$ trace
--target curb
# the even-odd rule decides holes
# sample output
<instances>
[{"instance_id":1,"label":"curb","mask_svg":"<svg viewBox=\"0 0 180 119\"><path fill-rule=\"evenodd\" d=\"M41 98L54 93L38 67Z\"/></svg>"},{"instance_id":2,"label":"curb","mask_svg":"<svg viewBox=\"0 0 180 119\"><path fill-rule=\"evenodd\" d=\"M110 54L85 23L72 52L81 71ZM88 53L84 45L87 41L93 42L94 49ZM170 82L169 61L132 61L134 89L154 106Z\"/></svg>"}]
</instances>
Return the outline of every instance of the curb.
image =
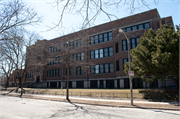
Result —
<instances>
[{"instance_id":1,"label":"curb","mask_svg":"<svg viewBox=\"0 0 180 119\"><path fill-rule=\"evenodd\" d=\"M133 108L146 109L150 109L165 110L180 111L180 106L178 110L178 108L170 108L154 107L139 106L133 105L135 106L127 105L116 105L108 104L104 104L96 103L99 101L95 102L97 101L90 101L94 103L95 104L81 102L76 101L79 99L71 99L71 102L69 102L65 99L61 98L56 98L54 99L50 97L43 97L41 98L40 96L36 96L35 94L35 96L31 95L27 96L29 95L22 95L22 98L36 99L41 100L45 100L56 101L69 103L82 104L90 105L99 106L113 107L122 108ZM14 94L0 93L0 95L8 96L19 97L19 96L18 94ZM86 102L85 99L84 101ZM83 99L82 100L83 102Z\"/></svg>"}]
</instances>

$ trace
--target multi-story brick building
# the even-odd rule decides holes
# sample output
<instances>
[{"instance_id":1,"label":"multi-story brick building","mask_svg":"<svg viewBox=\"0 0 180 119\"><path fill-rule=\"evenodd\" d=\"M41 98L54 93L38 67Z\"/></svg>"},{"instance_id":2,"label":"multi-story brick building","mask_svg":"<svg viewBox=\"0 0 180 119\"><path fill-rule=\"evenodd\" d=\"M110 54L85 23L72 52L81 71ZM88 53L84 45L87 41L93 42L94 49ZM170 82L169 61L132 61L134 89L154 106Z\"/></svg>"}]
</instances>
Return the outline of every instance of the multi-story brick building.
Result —
<instances>
[{"instance_id":1,"label":"multi-story brick building","mask_svg":"<svg viewBox=\"0 0 180 119\"><path fill-rule=\"evenodd\" d=\"M103 24L97 26L73 33L57 38L50 40L43 40L37 41L35 45L32 46L27 49L27 57L31 57L32 60L28 63L30 67L27 76L26 82L44 82L47 87L58 87L56 88L66 87L66 75L67 71L65 62L68 57L76 61L70 61L70 71L69 87L72 88L129 88L129 79L123 70L123 66L128 60L128 52L127 41L124 35L118 32L119 29L123 29L127 36L130 40L130 45L131 49L135 48L138 44L139 38L144 35L144 32L151 28L155 31L163 24L166 24L170 26L174 26L172 19L172 17L161 18L156 8L152 10L148 11ZM148 88L155 87L155 88L163 86L161 81L156 81L150 84L149 82L143 82L141 79L137 78L133 80L133 88ZM36 65L33 65L33 61Z\"/></svg>"}]
</instances>

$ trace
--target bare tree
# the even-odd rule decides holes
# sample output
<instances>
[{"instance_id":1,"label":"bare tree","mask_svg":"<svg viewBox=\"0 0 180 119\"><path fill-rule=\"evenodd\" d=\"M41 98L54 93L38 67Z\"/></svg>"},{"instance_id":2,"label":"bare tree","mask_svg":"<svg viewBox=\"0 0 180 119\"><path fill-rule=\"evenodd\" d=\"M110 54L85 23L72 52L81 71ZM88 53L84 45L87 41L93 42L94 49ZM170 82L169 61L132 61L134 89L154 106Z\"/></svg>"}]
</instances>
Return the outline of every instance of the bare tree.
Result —
<instances>
[{"instance_id":1,"label":"bare tree","mask_svg":"<svg viewBox=\"0 0 180 119\"><path fill-rule=\"evenodd\" d=\"M121 7L126 5L127 6L127 10L130 11L131 14L138 9L139 10L143 7L145 6L146 7L150 10L149 5L146 0L53 0L55 1L50 3L53 4L53 7L56 6L58 11L60 14L59 18L58 23L54 23L55 25L56 26L50 28L53 29L57 27L62 27L63 25L63 19L66 14L80 15L83 20L82 23L81 28L83 29L89 27L93 25L97 18L100 14L104 14L109 20L110 21L115 18L116 19L118 19L118 17L113 13L108 12L108 9L113 9L118 11L121 10ZM159 3L159 0L154 0L154 3L157 4Z\"/></svg>"},{"instance_id":2,"label":"bare tree","mask_svg":"<svg viewBox=\"0 0 180 119\"><path fill-rule=\"evenodd\" d=\"M39 22L41 19L34 10L35 9L33 9L29 7L24 3L20 0L10 0L4 1L6 0L0 0L0 34L1 34L6 31L13 27L29 25L32 25Z\"/></svg>"},{"instance_id":3,"label":"bare tree","mask_svg":"<svg viewBox=\"0 0 180 119\"><path fill-rule=\"evenodd\" d=\"M23 84L26 78L26 74L28 69L27 70L27 66L28 62L32 59L30 58L32 57L26 58L26 48L31 45L32 45L33 40L37 39L38 37L38 35L33 33L28 36L26 35L27 33L24 29L12 28L7 32L3 33L2 44L3 48L2 46L3 51L2 49L3 58L4 62L8 62L9 65L12 64L12 67L5 68L10 72L8 73L12 74L13 69L14 71L19 83L18 87L16 90L17 92L20 87L21 89L21 93L20 98L22 95L24 90L23 88ZM1 69L5 69L3 64ZM2 70L4 71L6 70Z\"/></svg>"}]
</instances>

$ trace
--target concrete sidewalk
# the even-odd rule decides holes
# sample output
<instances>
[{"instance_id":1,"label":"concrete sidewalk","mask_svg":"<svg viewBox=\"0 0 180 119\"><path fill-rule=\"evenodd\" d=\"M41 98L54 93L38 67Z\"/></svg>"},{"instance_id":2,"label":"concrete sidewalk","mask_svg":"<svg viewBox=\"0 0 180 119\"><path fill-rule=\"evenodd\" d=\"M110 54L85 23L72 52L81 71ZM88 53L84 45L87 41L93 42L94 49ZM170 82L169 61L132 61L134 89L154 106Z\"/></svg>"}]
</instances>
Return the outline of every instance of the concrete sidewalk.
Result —
<instances>
[{"instance_id":1,"label":"concrete sidewalk","mask_svg":"<svg viewBox=\"0 0 180 119\"><path fill-rule=\"evenodd\" d=\"M126 99L121 100L113 99L103 99L87 98L81 97L69 96L70 101L71 103L88 104L95 105L106 106L117 107L124 108L122 107L136 108L153 109L171 110L180 110L180 106L177 105L180 103L176 102L155 102L144 100L139 101L135 99L133 102L134 105L132 106L131 107L130 100ZM49 95L31 94L23 94L22 98L40 99L45 100L57 101L64 102L68 102L65 96L53 95ZM17 93L9 93L6 91L1 91L1 93L0 94L3 95L19 97L19 94Z\"/></svg>"}]
</instances>

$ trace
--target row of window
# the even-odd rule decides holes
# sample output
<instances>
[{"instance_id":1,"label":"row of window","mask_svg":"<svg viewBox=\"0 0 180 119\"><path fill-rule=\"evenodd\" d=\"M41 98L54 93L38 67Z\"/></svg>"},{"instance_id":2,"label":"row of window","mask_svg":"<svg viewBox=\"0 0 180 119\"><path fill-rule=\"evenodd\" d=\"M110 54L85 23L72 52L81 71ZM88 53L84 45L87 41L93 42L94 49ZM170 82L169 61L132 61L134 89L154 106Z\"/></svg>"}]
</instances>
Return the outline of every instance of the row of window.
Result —
<instances>
[{"instance_id":1,"label":"row of window","mask_svg":"<svg viewBox=\"0 0 180 119\"><path fill-rule=\"evenodd\" d=\"M83 61L84 59L84 52L80 52L82 53L71 54L70 57L71 59L70 60L71 62L78 61ZM68 59L68 56L67 57Z\"/></svg>"},{"instance_id":2,"label":"row of window","mask_svg":"<svg viewBox=\"0 0 180 119\"><path fill-rule=\"evenodd\" d=\"M128 27L124 28L123 29L124 32L128 32L133 31L140 29L150 29L150 23L148 22L149 23L145 23L141 24Z\"/></svg>"},{"instance_id":3,"label":"row of window","mask_svg":"<svg viewBox=\"0 0 180 119\"><path fill-rule=\"evenodd\" d=\"M52 65L61 64L61 57L59 56L55 58L51 58L48 63L47 65Z\"/></svg>"},{"instance_id":4,"label":"row of window","mask_svg":"<svg viewBox=\"0 0 180 119\"><path fill-rule=\"evenodd\" d=\"M26 74L26 78L33 78L33 73L31 73L27 72ZM17 78L16 77L16 79L17 79Z\"/></svg>"},{"instance_id":5,"label":"row of window","mask_svg":"<svg viewBox=\"0 0 180 119\"><path fill-rule=\"evenodd\" d=\"M49 46L49 53L48 51L49 54L57 52L61 52L61 49L58 49L58 47L51 46L50 48Z\"/></svg>"},{"instance_id":6,"label":"row of window","mask_svg":"<svg viewBox=\"0 0 180 119\"><path fill-rule=\"evenodd\" d=\"M104 48L90 51L90 57L91 59L95 59L100 58L113 56L113 47L107 47L109 48Z\"/></svg>"},{"instance_id":7,"label":"row of window","mask_svg":"<svg viewBox=\"0 0 180 119\"><path fill-rule=\"evenodd\" d=\"M116 71L119 71L120 70L119 61L118 59L116 62ZM123 68L124 70L124 65L127 61L128 62L129 59L128 58L124 58L123 61ZM131 63L132 61L132 56L131 58Z\"/></svg>"},{"instance_id":8,"label":"row of window","mask_svg":"<svg viewBox=\"0 0 180 119\"><path fill-rule=\"evenodd\" d=\"M112 63L107 63L105 64L91 65L90 68L90 73L92 74L96 74L109 73L113 73L114 71L114 64Z\"/></svg>"},{"instance_id":9,"label":"row of window","mask_svg":"<svg viewBox=\"0 0 180 119\"><path fill-rule=\"evenodd\" d=\"M139 45L139 41L138 43L139 38L140 37L136 38L131 38L130 41L130 48L133 49L138 45ZM128 50L128 44L127 40L122 40L122 51L124 51Z\"/></svg>"},{"instance_id":10,"label":"row of window","mask_svg":"<svg viewBox=\"0 0 180 119\"><path fill-rule=\"evenodd\" d=\"M78 40L70 42L69 41L66 45L68 46L66 47L72 49L77 48L83 46L84 46L84 40Z\"/></svg>"},{"instance_id":11,"label":"row of window","mask_svg":"<svg viewBox=\"0 0 180 119\"><path fill-rule=\"evenodd\" d=\"M69 69L69 75L72 76L73 74L73 68L71 66ZM67 75L67 67L66 69L66 77Z\"/></svg>"},{"instance_id":12,"label":"row of window","mask_svg":"<svg viewBox=\"0 0 180 119\"><path fill-rule=\"evenodd\" d=\"M47 70L47 77L60 77L61 75L61 69L50 69L52 70Z\"/></svg>"},{"instance_id":13,"label":"row of window","mask_svg":"<svg viewBox=\"0 0 180 119\"><path fill-rule=\"evenodd\" d=\"M110 41L112 41L112 31L110 32L104 33L93 36L90 37L90 41L92 41L90 43L91 45L100 43Z\"/></svg>"}]
</instances>

